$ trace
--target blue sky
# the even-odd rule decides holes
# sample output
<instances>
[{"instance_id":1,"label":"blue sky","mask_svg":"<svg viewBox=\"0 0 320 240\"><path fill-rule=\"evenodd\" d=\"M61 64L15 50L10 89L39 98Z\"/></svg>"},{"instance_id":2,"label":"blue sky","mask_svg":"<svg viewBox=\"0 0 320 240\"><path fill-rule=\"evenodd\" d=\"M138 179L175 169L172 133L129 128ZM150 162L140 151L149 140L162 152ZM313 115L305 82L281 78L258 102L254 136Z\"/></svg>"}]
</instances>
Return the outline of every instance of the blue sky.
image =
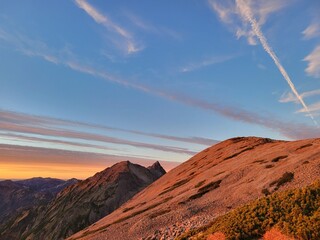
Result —
<instances>
[{"instance_id":1,"label":"blue sky","mask_svg":"<svg viewBox=\"0 0 320 240\"><path fill-rule=\"evenodd\" d=\"M25 1L3 0L0 5L0 141L4 146L25 146L105 154L114 156L137 157L143 160L154 160L182 162L197 152L216 142L235 136L258 136L290 140L319 136L320 86L320 2L316 0L285 0L171 1L113 1L109 0Z\"/></svg>"}]
</instances>

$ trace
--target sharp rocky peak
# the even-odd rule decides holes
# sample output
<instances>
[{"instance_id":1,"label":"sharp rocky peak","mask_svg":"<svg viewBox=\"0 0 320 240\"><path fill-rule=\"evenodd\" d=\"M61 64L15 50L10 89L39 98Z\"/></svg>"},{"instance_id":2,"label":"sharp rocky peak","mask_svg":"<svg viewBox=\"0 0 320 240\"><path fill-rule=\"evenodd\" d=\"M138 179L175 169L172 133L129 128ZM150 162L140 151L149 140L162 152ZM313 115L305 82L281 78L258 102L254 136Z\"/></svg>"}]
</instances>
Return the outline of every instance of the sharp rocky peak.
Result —
<instances>
[{"instance_id":1,"label":"sharp rocky peak","mask_svg":"<svg viewBox=\"0 0 320 240\"><path fill-rule=\"evenodd\" d=\"M149 166L148 168L152 173L158 177L160 177L166 173L166 172L163 168L159 162L160 161L156 161L153 165Z\"/></svg>"}]
</instances>

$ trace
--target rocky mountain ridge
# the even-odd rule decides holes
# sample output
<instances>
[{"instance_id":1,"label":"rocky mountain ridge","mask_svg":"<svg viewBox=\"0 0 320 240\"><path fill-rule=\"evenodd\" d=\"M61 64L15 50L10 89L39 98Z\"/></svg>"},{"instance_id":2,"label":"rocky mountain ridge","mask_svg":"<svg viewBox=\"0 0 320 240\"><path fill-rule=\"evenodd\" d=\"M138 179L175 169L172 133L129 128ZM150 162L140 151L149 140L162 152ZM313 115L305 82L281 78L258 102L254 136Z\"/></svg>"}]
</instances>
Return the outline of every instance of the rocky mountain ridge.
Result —
<instances>
[{"instance_id":1,"label":"rocky mountain ridge","mask_svg":"<svg viewBox=\"0 0 320 240\"><path fill-rule=\"evenodd\" d=\"M172 170L140 192L119 208L109 215L87 228L71 236L68 240L83 239L93 239L97 240L108 239L127 239L129 235L131 239L174 239L182 233L191 229L199 227L241 205L271 193L309 185L320 176L320 139L311 139L295 141L281 141L264 138L250 137L239 137L224 141L206 149Z\"/></svg>"},{"instance_id":2,"label":"rocky mountain ridge","mask_svg":"<svg viewBox=\"0 0 320 240\"><path fill-rule=\"evenodd\" d=\"M56 195L60 191L66 187L77 182L79 180L71 179L66 181L58 179L50 178L42 178L38 177L29 179L16 181L8 180L0 181L0 222L2 222L7 218L15 214L22 209L28 208L37 205L45 204L52 200Z\"/></svg>"}]
</instances>

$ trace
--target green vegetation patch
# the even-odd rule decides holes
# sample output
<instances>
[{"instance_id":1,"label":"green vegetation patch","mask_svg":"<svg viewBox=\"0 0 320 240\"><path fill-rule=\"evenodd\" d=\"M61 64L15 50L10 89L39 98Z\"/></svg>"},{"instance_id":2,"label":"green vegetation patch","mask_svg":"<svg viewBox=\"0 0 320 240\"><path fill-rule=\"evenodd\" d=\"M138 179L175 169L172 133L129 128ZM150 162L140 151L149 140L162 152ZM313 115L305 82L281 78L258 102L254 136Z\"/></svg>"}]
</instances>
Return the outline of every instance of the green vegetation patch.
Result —
<instances>
[{"instance_id":1,"label":"green vegetation patch","mask_svg":"<svg viewBox=\"0 0 320 240\"><path fill-rule=\"evenodd\" d=\"M266 160L256 160L254 161L253 162L253 163L257 163L261 164L266 163Z\"/></svg>"},{"instance_id":2,"label":"green vegetation patch","mask_svg":"<svg viewBox=\"0 0 320 240\"><path fill-rule=\"evenodd\" d=\"M205 180L198 182L195 186L195 188L199 188L200 187L204 184L206 180Z\"/></svg>"},{"instance_id":3,"label":"green vegetation patch","mask_svg":"<svg viewBox=\"0 0 320 240\"><path fill-rule=\"evenodd\" d=\"M248 147L244 149L239 152L236 153L232 155L225 158L223 159L226 160L227 160L235 157L247 151L254 149L254 147Z\"/></svg>"},{"instance_id":4,"label":"green vegetation patch","mask_svg":"<svg viewBox=\"0 0 320 240\"><path fill-rule=\"evenodd\" d=\"M134 206L132 207L128 207L123 209L123 213L124 213L131 210L135 208Z\"/></svg>"},{"instance_id":5,"label":"green vegetation patch","mask_svg":"<svg viewBox=\"0 0 320 240\"><path fill-rule=\"evenodd\" d=\"M282 192L278 192L263 198L254 201L246 205L239 207L223 216L217 218L209 225L199 229L195 229L177 238L178 240L187 239L207 239L207 236L216 232L221 232L225 234L227 239L237 240L252 239L259 239L268 231L274 227L278 229L286 235L298 239L320 239L320 182L318 181L307 187L299 189L289 190Z\"/></svg>"},{"instance_id":6,"label":"green vegetation patch","mask_svg":"<svg viewBox=\"0 0 320 240\"><path fill-rule=\"evenodd\" d=\"M165 214L171 211L171 209L163 209L165 210L161 210L153 213L148 216L150 217L148 218L153 219L157 217Z\"/></svg>"},{"instance_id":7,"label":"green vegetation patch","mask_svg":"<svg viewBox=\"0 0 320 240\"><path fill-rule=\"evenodd\" d=\"M189 199L189 200L193 200L201 197L205 194L219 187L220 187L220 182L221 184L222 180L217 180L219 181L215 181L208 184L198 189L198 192L195 194L190 196Z\"/></svg>"},{"instance_id":8,"label":"green vegetation patch","mask_svg":"<svg viewBox=\"0 0 320 240\"><path fill-rule=\"evenodd\" d=\"M229 140L233 142L231 143L236 143L241 141L245 139L245 137L233 137L235 138L232 138Z\"/></svg>"},{"instance_id":9,"label":"green vegetation patch","mask_svg":"<svg viewBox=\"0 0 320 240\"><path fill-rule=\"evenodd\" d=\"M186 178L188 179L183 179L177 182L171 186L166 188L164 191L159 194L160 195L162 195L171 191L187 183L192 179L190 178Z\"/></svg>"},{"instance_id":10,"label":"green vegetation patch","mask_svg":"<svg viewBox=\"0 0 320 240\"><path fill-rule=\"evenodd\" d=\"M134 217L138 215L154 208L160 205L164 202L168 200L166 198L163 202L159 202L151 205L143 209L136 211L129 215L118 219L119 220L116 220L110 224L107 224L94 230L86 230L82 235L77 238L74 238L74 240L81 238L82 238L91 234L98 232L102 232L107 231L107 228L112 225L115 224L120 223L124 221ZM71 239L73 239L72 237Z\"/></svg>"},{"instance_id":11,"label":"green vegetation patch","mask_svg":"<svg viewBox=\"0 0 320 240\"><path fill-rule=\"evenodd\" d=\"M268 164L264 166L266 167L264 168L268 169L274 167L274 165L272 164Z\"/></svg>"},{"instance_id":12,"label":"green vegetation patch","mask_svg":"<svg viewBox=\"0 0 320 240\"><path fill-rule=\"evenodd\" d=\"M271 162L278 162L280 160L284 159L288 157L287 155L282 155L284 156L279 156L271 160Z\"/></svg>"},{"instance_id":13,"label":"green vegetation patch","mask_svg":"<svg viewBox=\"0 0 320 240\"><path fill-rule=\"evenodd\" d=\"M223 172L220 172L214 175L213 177L219 176L220 175L224 173L225 173L225 171L221 171Z\"/></svg>"},{"instance_id":14,"label":"green vegetation patch","mask_svg":"<svg viewBox=\"0 0 320 240\"><path fill-rule=\"evenodd\" d=\"M141 210L134 212L130 215L123 217L113 222L112 224L120 223L126 220L136 216L147 211L152 209L160 205L164 202L167 200L165 200L162 202L156 203L149 206Z\"/></svg>"},{"instance_id":15,"label":"green vegetation patch","mask_svg":"<svg viewBox=\"0 0 320 240\"><path fill-rule=\"evenodd\" d=\"M294 173L290 172L285 172L280 178L270 183L270 186L274 186L275 184L276 188L278 188L288 182L291 182L292 181L294 177Z\"/></svg>"},{"instance_id":16,"label":"green vegetation patch","mask_svg":"<svg viewBox=\"0 0 320 240\"><path fill-rule=\"evenodd\" d=\"M270 191L266 188L263 188L261 192L262 192L262 194L266 195L264 196L270 195Z\"/></svg>"},{"instance_id":17,"label":"green vegetation patch","mask_svg":"<svg viewBox=\"0 0 320 240\"><path fill-rule=\"evenodd\" d=\"M309 143L311 144L308 144L301 146L296 149L296 151L301 149L313 146L313 144Z\"/></svg>"}]
</instances>

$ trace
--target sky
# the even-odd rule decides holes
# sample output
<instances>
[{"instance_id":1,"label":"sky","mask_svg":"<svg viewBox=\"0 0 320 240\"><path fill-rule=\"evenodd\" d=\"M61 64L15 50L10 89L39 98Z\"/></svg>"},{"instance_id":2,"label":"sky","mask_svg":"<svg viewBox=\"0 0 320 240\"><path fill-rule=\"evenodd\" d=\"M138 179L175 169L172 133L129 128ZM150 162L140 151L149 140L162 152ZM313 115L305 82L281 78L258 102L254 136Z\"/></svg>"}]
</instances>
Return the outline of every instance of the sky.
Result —
<instances>
[{"instance_id":1,"label":"sky","mask_svg":"<svg viewBox=\"0 0 320 240\"><path fill-rule=\"evenodd\" d=\"M287 140L314 138L320 136L320 2L316 0L219 0L157 1L99 0L33 1L1 0L0 8L0 179L20 179L34 176L68 178L72 177L85 178L119 161L128 160L147 166L158 160L168 170L209 146L229 138L239 136L256 136Z\"/></svg>"}]
</instances>

